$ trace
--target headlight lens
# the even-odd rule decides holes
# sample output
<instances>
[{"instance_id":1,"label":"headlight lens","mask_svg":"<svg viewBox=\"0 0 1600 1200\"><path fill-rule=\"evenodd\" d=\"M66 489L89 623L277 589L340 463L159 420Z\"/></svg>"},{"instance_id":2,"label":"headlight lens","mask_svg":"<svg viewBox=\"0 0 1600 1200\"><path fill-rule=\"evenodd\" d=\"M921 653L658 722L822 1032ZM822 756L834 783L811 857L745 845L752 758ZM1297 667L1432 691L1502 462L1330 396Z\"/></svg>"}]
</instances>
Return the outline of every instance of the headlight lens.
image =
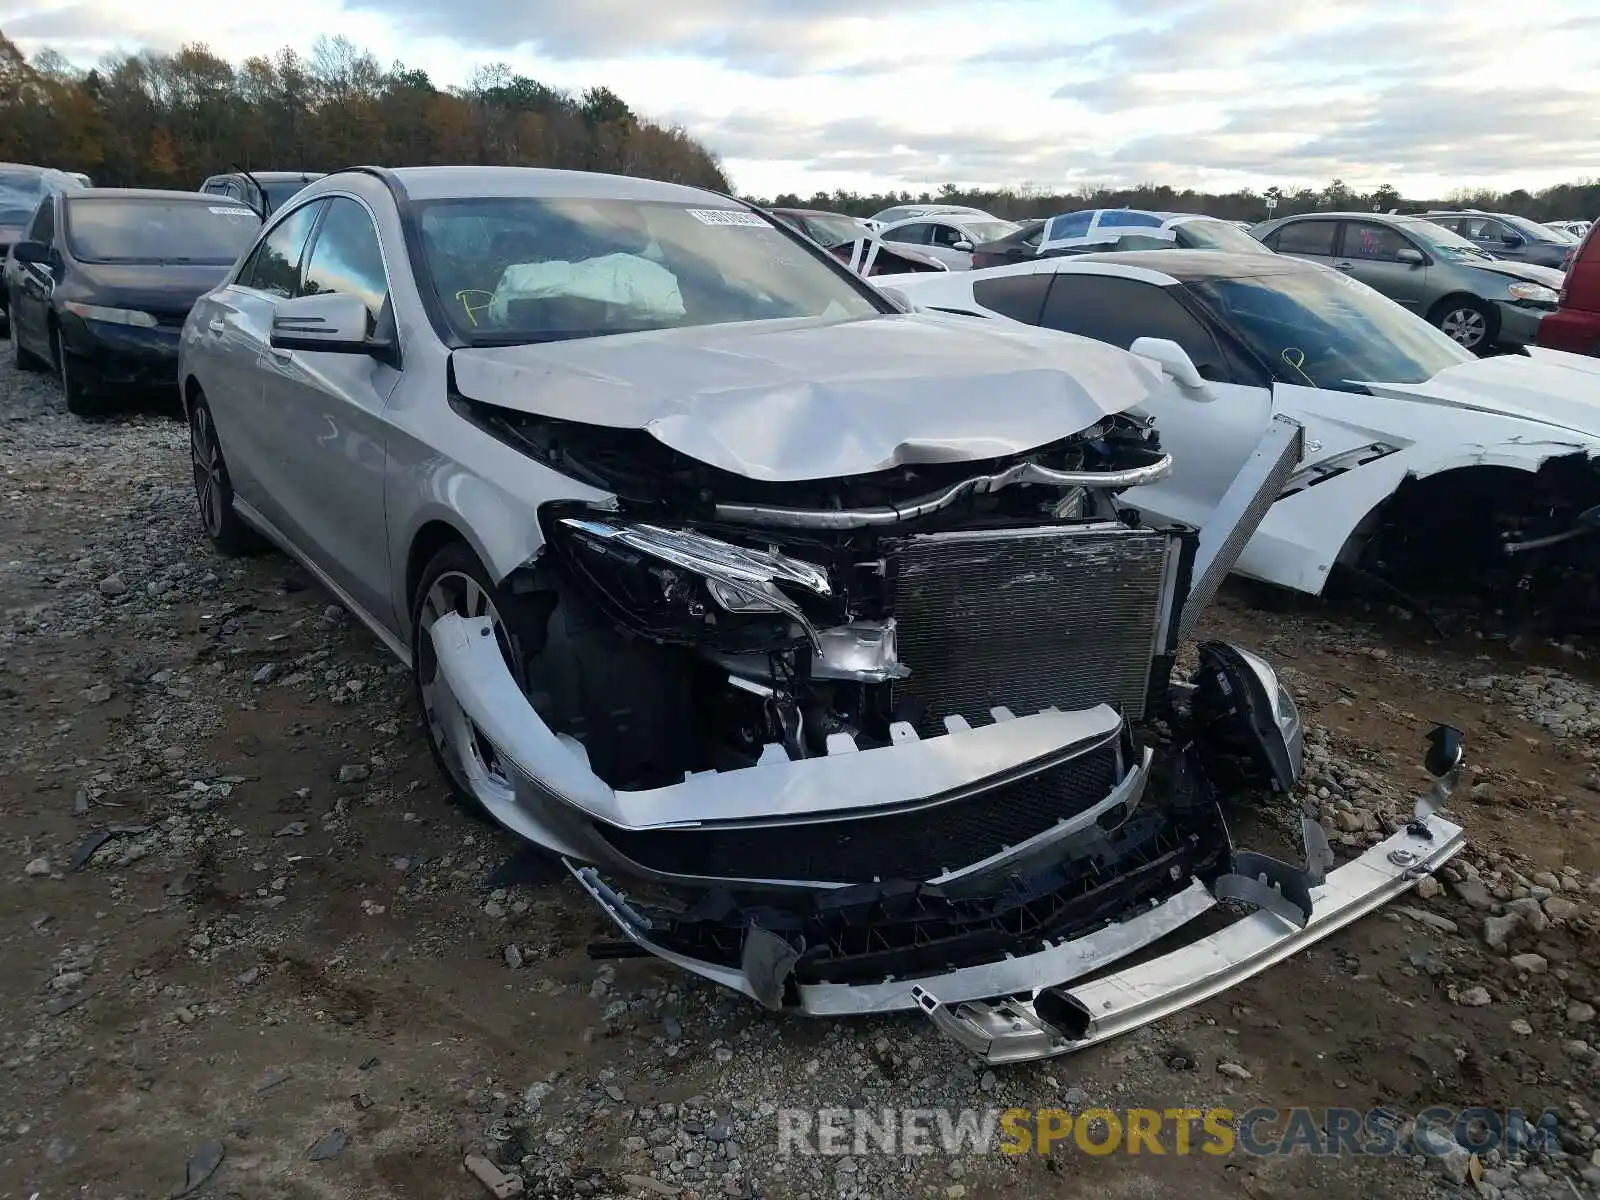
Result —
<instances>
[{"instance_id":1,"label":"headlight lens","mask_svg":"<svg viewBox=\"0 0 1600 1200\"><path fill-rule=\"evenodd\" d=\"M619 621L655 640L706 644L740 652L819 640L816 628L801 609L800 596L822 599L832 594L827 575L813 564L777 552L746 548L690 530L568 516L551 523L552 543L576 572L587 581ZM780 583L799 595L786 594Z\"/></svg>"},{"instance_id":2,"label":"headlight lens","mask_svg":"<svg viewBox=\"0 0 1600 1200\"><path fill-rule=\"evenodd\" d=\"M1515 282L1509 285L1508 292L1513 299L1534 303L1554 305L1558 302L1558 294L1556 290L1533 282Z\"/></svg>"},{"instance_id":3,"label":"headlight lens","mask_svg":"<svg viewBox=\"0 0 1600 1200\"><path fill-rule=\"evenodd\" d=\"M144 311L107 307L76 302L67 302L62 306L68 311L86 320L136 327L152 328L157 325L156 317Z\"/></svg>"}]
</instances>

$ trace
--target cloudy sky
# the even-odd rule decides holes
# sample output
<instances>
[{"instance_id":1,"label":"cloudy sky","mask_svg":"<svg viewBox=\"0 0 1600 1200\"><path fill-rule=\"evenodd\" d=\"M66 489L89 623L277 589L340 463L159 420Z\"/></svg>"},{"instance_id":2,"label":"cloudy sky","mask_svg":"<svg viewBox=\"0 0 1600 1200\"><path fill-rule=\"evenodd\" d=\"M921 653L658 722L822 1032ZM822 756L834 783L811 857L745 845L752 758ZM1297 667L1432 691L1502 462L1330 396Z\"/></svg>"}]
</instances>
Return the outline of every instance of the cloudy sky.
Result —
<instances>
[{"instance_id":1,"label":"cloudy sky","mask_svg":"<svg viewBox=\"0 0 1600 1200\"><path fill-rule=\"evenodd\" d=\"M47 45L86 65L110 51L202 40L231 59L290 45L305 51L317 34L345 34L379 57L425 68L439 85L461 83L479 63L498 61L556 86L610 85L641 113L682 124L721 154L740 191L764 195L835 187L920 189L948 182L1064 188L1087 184L1151 181L1207 187L1392 182L1408 195L1436 196L1463 185L1538 187L1600 174L1600 4L1595 0L1309 0L431 0L273 0L258 4L184 0L0 0L0 29L30 52Z\"/></svg>"}]
</instances>

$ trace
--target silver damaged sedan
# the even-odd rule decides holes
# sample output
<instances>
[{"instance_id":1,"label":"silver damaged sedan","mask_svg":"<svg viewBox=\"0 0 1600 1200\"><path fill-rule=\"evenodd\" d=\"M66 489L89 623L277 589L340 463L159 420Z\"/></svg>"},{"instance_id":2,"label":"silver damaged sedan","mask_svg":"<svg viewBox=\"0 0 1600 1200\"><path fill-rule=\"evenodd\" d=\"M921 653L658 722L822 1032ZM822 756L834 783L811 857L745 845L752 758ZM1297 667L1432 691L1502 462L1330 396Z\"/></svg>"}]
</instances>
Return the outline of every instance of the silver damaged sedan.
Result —
<instances>
[{"instance_id":1,"label":"silver damaged sedan","mask_svg":"<svg viewBox=\"0 0 1600 1200\"><path fill-rule=\"evenodd\" d=\"M203 527L221 552L245 554L268 540L299 559L413 671L426 737L456 795L559 860L616 925L629 952L657 955L777 1008L828 1015L913 1008L993 1063L1073 1051L1225 987L1374 907L1460 847L1459 830L1431 813L1338 871L1316 824L1304 822L1304 862L1287 863L1233 846L1222 811L1234 798L1294 787L1302 765L1300 716L1267 662L1230 644L1204 643L1192 678L1174 678L1175 651L1300 454L1300 427L1278 421L1203 530L1141 523L1136 493L1171 467L1139 405L1179 385L1150 358L1087 340L938 313L909 313L794 231L734 199L681 186L584 173L479 167L347 170L315 181L279 210L226 281L198 302L183 331L180 375ZM1252 914L1168 954L1107 976L1100 968L1175 931L1225 900Z\"/></svg>"}]
</instances>

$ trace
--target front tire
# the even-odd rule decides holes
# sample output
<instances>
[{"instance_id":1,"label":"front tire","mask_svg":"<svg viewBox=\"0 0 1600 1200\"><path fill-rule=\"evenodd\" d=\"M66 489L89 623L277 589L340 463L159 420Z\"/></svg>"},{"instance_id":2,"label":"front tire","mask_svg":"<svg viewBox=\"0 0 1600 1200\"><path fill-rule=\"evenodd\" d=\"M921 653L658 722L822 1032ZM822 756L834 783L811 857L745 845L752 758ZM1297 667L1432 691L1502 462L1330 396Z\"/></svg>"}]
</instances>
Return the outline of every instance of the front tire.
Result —
<instances>
[{"instance_id":1,"label":"front tire","mask_svg":"<svg viewBox=\"0 0 1600 1200\"><path fill-rule=\"evenodd\" d=\"M437 552L424 569L412 601L411 644L414 686L432 757L456 801L478 816L515 804L514 788L493 747L465 714L440 671L430 632L434 622L451 611L465 618L488 617L502 655L518 684L526 691L526 662L532 650L542 642L535 612L527 601L498 588L468 545L454 541Z\"/></svg>"},{"instance_id":2,"label":"front tire","mask_svg":"<svg viewBox=\"0 0 1600 1200\"><path fill-rule=\"evenodd\" d=\"M240 557L258 552L266 545L261 538L235 511L232 485L210 410L203 397L197 396L189 406L191 453L196 499L202 526L209 540L220 553L230 557Z\"/></svg>"},{"instance_id":3,"label":"front tire","mask_svg":"<svg viewBox=\"0 0 1600 1200\"><path fill-rule=\"evenodd\" d=\"M56 330L52 335L52 351L67 409L70 413L82 417L97 417L105 415L111 407L109 400L103 395L91 390L90 381L84 365L73 361Z\"/></svg>"},{"instance_id":4,"label":"front tire","mask_svg":"<svg viewBox=\"0 0 1600 1200\"><path fill-rule=\"evenodd\" d=\"M13 328L11 334L13 364L19 372L37 372L47 369L49 364L37 354L23 347L20 340L19 332Z\"/></svg>"},{"instance_id":5,"label":"front tire","mask_svg":"<svg viewBox=\"0 0 1600 1200\"><path fill-rule=\"evenodd\" d=\"M1429 314L1429 320L1464 348L1477 354L1484 354L1494 346L1499 329L1499 317L1493 306L1472 297L1461 296L1447 298L1439 303Z\"/></svg>"}]
</instances>

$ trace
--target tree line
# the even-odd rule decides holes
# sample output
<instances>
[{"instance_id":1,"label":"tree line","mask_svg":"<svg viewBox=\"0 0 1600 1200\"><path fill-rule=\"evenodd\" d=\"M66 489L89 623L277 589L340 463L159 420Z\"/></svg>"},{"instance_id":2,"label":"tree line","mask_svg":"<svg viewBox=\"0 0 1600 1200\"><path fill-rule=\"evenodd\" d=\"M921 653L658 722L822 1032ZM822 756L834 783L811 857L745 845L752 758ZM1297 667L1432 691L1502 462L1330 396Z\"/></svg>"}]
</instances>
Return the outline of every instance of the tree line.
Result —
<instances>
[{"instance_id":1,"label":"tree line","mask_svg":"<svg viewBox=\"0 0 1600 1200\"><path fill-rule=\"evenodd\" d=\"M1363 193L1334 178L1326 188L1244 190L1219 194L1146 183L1129 188L1086 187L1067 193L1034 187L982 189L946 184L936 192L863 194L851 191L818 192L806 199L794 193L780 194L769 203L775 207L814 208L866 217L896 204L929 203L968 205L1016 221L1090 208L1127 208L1206 214L1230 220L1256 221L1310 211L1422 211L1429 208L1464 207L1521 215L1537 221L1600 218L1600 181L1585 180L1532 192L1457 189L1441 199L1406 200L1395 187L1385 184ZM1274 209L1267 206L1269 196L1277 201Z\"/></svg>"},{"instance_id":2,"label":"tree line","mask_svg":"<svg viewBox=\"0 0 1600 1200\"><path fill-rule=\"evenodd\" d=\"M356 164L407 165L483 163L561 167L636 175L727 191L731 188L716 156L681 130L640 117L611 89L598 85L574 95L520 75L501 63L480 68L463 88L438 88L426 73L397 63L387 68L345 38L319 39L308 57L287 48L234 65L197 43L170 54L146 51L109 58L93 69L79 70L52 50L28 57L0 32L0 159L88 173L97 185L196 188L206 176L233 168L329 171Z\"/></svg>"}]
</instances>

